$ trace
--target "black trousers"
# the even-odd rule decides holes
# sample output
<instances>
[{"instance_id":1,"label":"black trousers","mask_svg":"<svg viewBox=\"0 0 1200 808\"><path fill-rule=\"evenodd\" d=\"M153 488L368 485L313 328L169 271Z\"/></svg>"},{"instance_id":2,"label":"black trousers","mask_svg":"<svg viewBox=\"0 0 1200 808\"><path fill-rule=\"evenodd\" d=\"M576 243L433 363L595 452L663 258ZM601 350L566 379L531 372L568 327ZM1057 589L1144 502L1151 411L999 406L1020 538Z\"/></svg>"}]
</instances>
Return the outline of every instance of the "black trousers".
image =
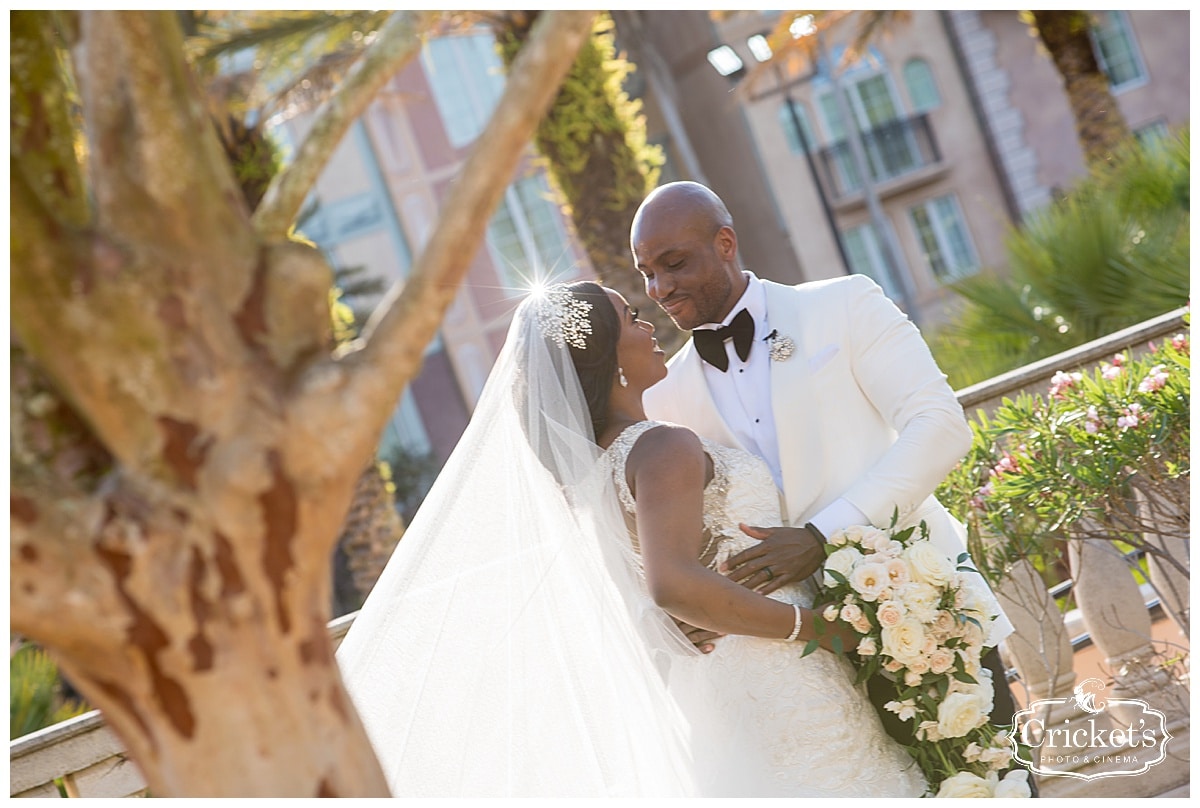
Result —
<instances>
[{"instance_id":1,"label":"black trousers","mask_svg":"<svg viewBox=\"0 0 1200 808\"><path fill-rule=\"evenodd\" d=\"M880 676L874 676L867 680L869 698L876 708L885 729L892 738L905 745L912 745L916 742L914 722L901 721L896 714L884 709L884 705L894 698L893 683ZM1016 706L1007 683L1005 668L997 648L993 649L981 658L981 665L991 670L995 689L990 721L994 726L1011 726L1016 710ZM1032 772L1028 780L1033 797L1039 796Z\"/></svg>"}]
</instances>

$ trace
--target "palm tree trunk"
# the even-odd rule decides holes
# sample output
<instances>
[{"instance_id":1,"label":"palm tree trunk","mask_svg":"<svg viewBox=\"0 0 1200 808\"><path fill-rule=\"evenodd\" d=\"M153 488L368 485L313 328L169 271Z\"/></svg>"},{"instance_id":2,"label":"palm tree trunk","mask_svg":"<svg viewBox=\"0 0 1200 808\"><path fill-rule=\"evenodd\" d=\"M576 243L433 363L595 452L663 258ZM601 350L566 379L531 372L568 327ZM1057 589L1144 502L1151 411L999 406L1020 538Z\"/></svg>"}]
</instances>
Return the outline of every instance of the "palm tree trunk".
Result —
<instances>
[{"instance_id":1,"label":"palm tree trunk","mask_svg":"<svg viewBox=\"0 0 1200 808\"><path fill-rule=\"evenodd\" d=\"M1077 135L1088 165L1110 160L1117 145L1131 133L1110 88L1108 79L1098 64L1089 34L1090 26L1090 11L1031 11L1039 38L1045 46L1061 76L1075 120Z\"/></svg>"},{"instance_id":2,"label":"palm tree trunk","mask_svg":"<svg viewBox=\"0 0 1200 808\"><path fill-rule=\"evenodd\" d=\"M629 241L633 217L642 200L655 187L661 158L645 142L645 122L640 116L640 104L627 98L620 87L627 68L615 55L610 21L606 16L598 19L596 30L580 52L549 113L539 126L534 143L547 162L549 173L601 283L619 292L655 326L657 340L670 355L687 337L646 294L641 276L634 270ZM539 12L510 12L496 16L493 23L504 60L509 61L517 54Z\"/></svg>"}]
</instances>

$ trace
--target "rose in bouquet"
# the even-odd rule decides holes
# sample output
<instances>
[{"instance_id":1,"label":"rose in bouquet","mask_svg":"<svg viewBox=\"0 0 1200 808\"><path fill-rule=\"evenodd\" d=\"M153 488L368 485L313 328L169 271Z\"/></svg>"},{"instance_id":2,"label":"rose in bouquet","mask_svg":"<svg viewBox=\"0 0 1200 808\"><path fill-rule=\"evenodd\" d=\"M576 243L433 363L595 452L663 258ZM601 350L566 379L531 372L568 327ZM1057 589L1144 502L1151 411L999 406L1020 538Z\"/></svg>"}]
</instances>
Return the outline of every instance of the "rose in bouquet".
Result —
<instances>
[{"instance_id":1,"label":"rose in bouquet","mask_svg":"<svg viewBox=\"0 0 1200 808\"><path fill-rule=\"evenodd\" d=\"M988 629L995 616L981 578L967 563L966 553L953 560L931 543L924 523L897 531L855 526L833 533L827 542L821 613L826 623L846 623L859 638L855 649L843 649L840 636L830 643L856 666L858 684L872 680L873 691L887 694L883 707L911 728L905 748L921 768L934 795L941 797L982 796L1029 796L1028 772L1019 768L1000 778L999 772L1012 766L1013 750L1008 733L988 722L994 694L991 671L981 665ZM804 654L817 650L818 639L807 643Z\"/></svg>"}]
</instances>

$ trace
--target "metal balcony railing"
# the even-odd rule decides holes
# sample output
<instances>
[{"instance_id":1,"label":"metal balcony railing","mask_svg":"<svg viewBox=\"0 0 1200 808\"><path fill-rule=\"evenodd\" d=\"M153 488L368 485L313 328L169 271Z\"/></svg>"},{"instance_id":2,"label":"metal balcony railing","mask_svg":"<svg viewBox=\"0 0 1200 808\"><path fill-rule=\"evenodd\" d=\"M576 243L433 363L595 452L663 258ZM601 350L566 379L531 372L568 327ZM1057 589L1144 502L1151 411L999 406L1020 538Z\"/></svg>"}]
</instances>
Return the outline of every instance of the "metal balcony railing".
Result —
<instances>
[{"instance_id":1,"label":"metal balcony railing","mask_svg":"<svg viewBox=\"0 0 1200 808\"><path fill-rule=\"evenodd\" d=\"M899 118L862 133L864 149L872 184L880 184L941 162L942 158L928 114L923 113L906 119ZM863 181L854 161L849 141L845 139L820 149L816 154L818 169L830 199L836 202L862 189Z\"/></svg>"}]
</instances>

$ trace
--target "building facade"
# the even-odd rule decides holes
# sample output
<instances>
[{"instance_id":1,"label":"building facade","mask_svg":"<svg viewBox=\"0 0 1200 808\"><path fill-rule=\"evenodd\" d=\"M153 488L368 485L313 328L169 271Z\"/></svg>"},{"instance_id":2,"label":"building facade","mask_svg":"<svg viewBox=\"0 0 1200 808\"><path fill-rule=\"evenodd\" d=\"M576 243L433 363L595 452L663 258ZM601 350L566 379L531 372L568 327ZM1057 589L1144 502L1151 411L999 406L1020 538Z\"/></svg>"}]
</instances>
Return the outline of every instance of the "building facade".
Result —
<instances>
[{"instance_id":1,"label":"building facade","mask_svg":"<svg viewBox=\"0 0 1200 808\"><path fill-rule=\"evenodd\" d=\"M377 279L387 286L404 279L435 225L440 207L503 91L503 67L489 32L484 29L429 41L421 54L387 84L346 136L315 185L309 203L313 211L297 228L323 250L335 270L362 270L355 276ZM514 309L534 277L570 280L591 275L586 255L570 234L570 224L551 197L544 171L533 164L533 151L519 168L488 228L485 246L477 253L435 340L428 346L419 375L410 383L383 437L381 456L393 456L398 449L443 463L458 441L502 343ZM313 120L311 112L291 119L279 130L285 141L298 145ZM371 312L380 294L346 301L359 312Z\"/></svg>"},{"instance_id":2,"label":"building facade","mask_svg":"<svg viewBox=\"0 0 1200 808\"><path fill-rule=\"evenodd\" d=\"M1087 173L1061 78L1037 39L1017 11L915 11L896 23L854 62L843 59L853 26L822 35L817 59L797 69L745 79L764 54L755 37L774 28L780 12L745 12L714 20L708 12L637 12L641 50L654 50L672 79L661 103L647 87L650 128L674 159L674 175L686 176L677 143L683 136L710 184L729 204L742 242L775 244L773 251L745 262L762 276L789 281L797 264L806 281L855 272L873 276L922 328L934 328L953 314L955 299L947 284L986 268L1004 271L1004 240L1010 228ZM1188 11L1097 11L1092 43L1131 130L1151 138L1190 122ZM853 149L853 132L860 132L862 149ZM685 122L682 128L666 125L673 116ZM747 195L755 205L740 207ZM795 255L780 253L785 243Z\"/></svg>"},{"instance_id":3,"label":"building facade","mask_svg":"<svg viewBox=\"0 0 1200 808\"><path fill-rule=\"evenodd\" d=\"M1073 185L1086 171L1060 76L1017 11L914 11L852 64L842 60L846 42L833 35L822 41L823 58L796 74L769 74L751 86L716 71L708 54L725 45L747 66L757 62L751 40L774 25L780 12L744 12L715 20L708 11L615 11L619 46L638 67L627 82L629 93L644 99L650 140L663 146L668 158L661 180L692 179L708 184L726 201L735 219L742 261L762 277L793 284L857 271L874 277L923 329L936 327L953 313L954 297L947 284L986 268L1005 269L1004 239L1011 227ZM440 205L503 89L503 69L487 29L428 41L422 55L391 81L343 142L312 193L316 211L302 227L340 269L358 267L389 284L403 279L434 225ZM518 171L417 378L409 386L384 439L384 454L395 445L444 461L464 429L523 289L534 276L568 280L592 275L586 256L550 195L544 173L529 160ZM1094 45L1130 128L1147 138L1190 122L1188 11L1097 11ZM287 140L298 143L309 121L301 115L281 127ZM850 133L861 132L862 149L853 149ZM353 300L356 308L368 310L375 300Z\"/></svg>"}]
</instances>

